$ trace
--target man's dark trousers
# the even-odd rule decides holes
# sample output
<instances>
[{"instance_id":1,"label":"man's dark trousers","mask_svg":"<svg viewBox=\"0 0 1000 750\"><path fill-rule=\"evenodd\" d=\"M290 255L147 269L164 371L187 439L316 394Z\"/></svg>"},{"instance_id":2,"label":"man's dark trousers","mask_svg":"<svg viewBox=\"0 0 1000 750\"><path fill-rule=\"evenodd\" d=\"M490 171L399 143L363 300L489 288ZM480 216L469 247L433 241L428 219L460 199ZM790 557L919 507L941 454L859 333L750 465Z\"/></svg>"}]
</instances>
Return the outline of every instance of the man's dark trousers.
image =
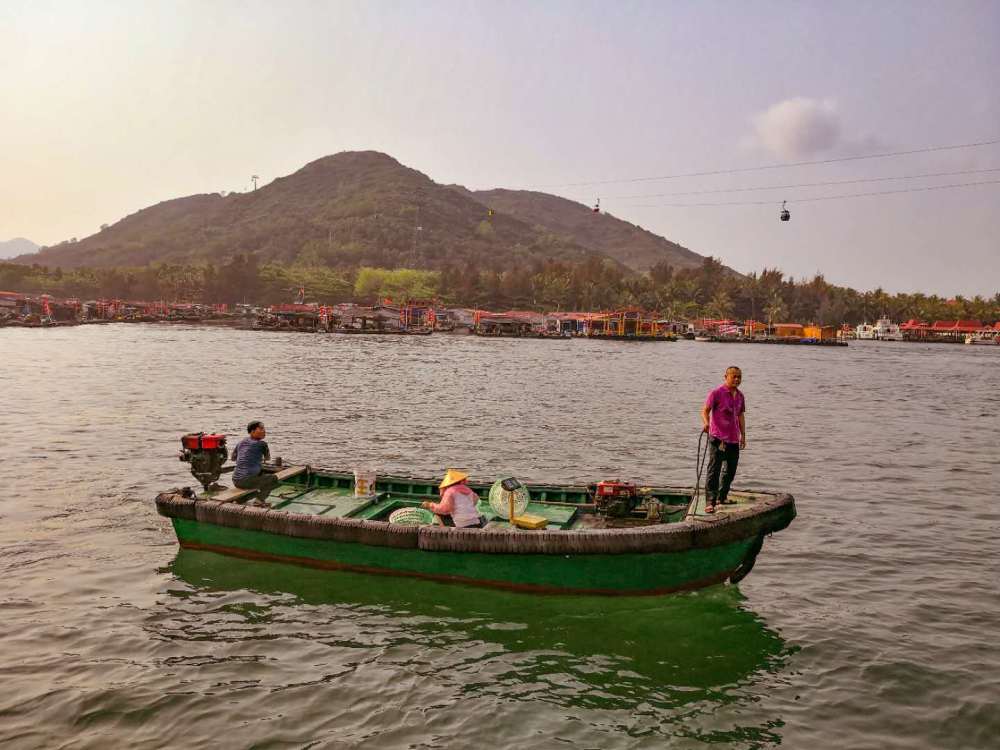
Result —
<instances>
[{"instance_id":1,"label":"man's dark trousers","mask_svg":"<svg viewBox=\"0 0 1000 750\"><path fill-rule=\"evenodd\" d=\"M234 485L241 489L254 489L258 490L258 495L257 499L262 502L266 500L272 490L278 486L279 481L274 474L263 472L255 476L242 478L238 481L234 481Z\"/></svg>"},{"instance_id":2,"label":"man's dark trousers","mask_svg":"<svg viewBox=\"0 0 1000 750\"><path fill-rule=\"evenodd\" d=\"M725 443L717 438L711 436L710 441L707 483L706 487L707 501L712 504L716 502L726 502L738 466L740 450L738 443Z\"/></svg>"}]
</instances>

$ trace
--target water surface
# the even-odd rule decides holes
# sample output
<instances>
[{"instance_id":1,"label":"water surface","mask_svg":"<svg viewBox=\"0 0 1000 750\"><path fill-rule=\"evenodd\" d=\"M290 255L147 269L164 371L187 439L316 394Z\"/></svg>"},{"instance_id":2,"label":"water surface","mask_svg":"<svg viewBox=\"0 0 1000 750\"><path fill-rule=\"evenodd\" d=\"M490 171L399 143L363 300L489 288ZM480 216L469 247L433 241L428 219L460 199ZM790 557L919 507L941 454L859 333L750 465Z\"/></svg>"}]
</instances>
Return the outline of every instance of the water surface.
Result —
<instances>
[{"instance_id":1,"label":"water surface","mask_svg":"<svg viewBox=\"0 0 1000 750\"><path fill-rule=\"evenodd\" d=\"M1000 444L1000 349L856 341L847 350L797 347L420 337L309 336L174 326L120 324L52 330L0 330L0 485L5 489L0 511L0 745L15 747L465 747L692 748L705 747L994 748L1000 735L1000 586L997 448ZM260 563L178 549L169 524L152 507L156 491L194 481L175 457L182 432L219 429L236 438L251 417L266 420L273 454L320 465L433 475L454 464L486 478L511 471L523 479L561 481L625 478L682 485L693 482L700 402L730 363L743 367L750 448L742 456L737 486L787 490L796 496L799 518L768 540L752 574L742 584L673 597L615 600L518 594Z\"/></svg>"}]
</instances>

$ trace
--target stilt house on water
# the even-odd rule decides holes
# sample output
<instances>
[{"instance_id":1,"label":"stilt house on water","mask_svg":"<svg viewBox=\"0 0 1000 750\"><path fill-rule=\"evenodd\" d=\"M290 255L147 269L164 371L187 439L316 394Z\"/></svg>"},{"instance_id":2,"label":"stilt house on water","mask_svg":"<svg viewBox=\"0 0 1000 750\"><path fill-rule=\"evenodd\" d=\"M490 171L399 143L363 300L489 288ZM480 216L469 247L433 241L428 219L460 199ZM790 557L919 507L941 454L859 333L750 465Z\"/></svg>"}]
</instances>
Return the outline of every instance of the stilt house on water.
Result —
<instances>
[{"instance_id":1,"label":"stilt house on water","mask_svg":"<svg viewBox=\"0 0 1000 750\"><path fill-rule=\"evenodd\" d=\"M631 340L660 339L666 338L655 316L638 308L626 308L611 312L594 315L589 322L587 335L592 338L605 338Z\"/></svg>"},{"instance_id":2,"label":"stilt house on water","mask_svg":"<svg viewBox=\"0 0 1000 750\"><path fill-rule=\"evenodd\" d=\"M477 309L474 316L474 332L481 336L500 336L530 338L549 336L549 320L547 315L531 311L510 311L502 313L493 313Z\"/></svg>"},{"instance_id":3,"label":"stilt house on water","mask_svg":"<svg viewBox=\"0 0 1000 750\"><path fill-rule=\"evenodd\" d=\"M805 337L805 330L804 326L798 323L775 323L770 326L771 335L775 338L801 338Z\"/></svg>"},{"instance_id":4,"label":"stilt house on water","mask_svg":"<svg viewBox=\"0 0 1000 750\"><path fill-rule=\"evenodd\" d=\"M259 329L307 332L316 332L327 328L329 317L328 309L315 304L306 304L291 303L274 305L259 314L254 326Z\"/></svg>"},{"instance_id":5,"label":"stilt house on water","mask_svg":"<svg viewBox=\"0 0 1000 750\"><path fill-rule=\"evenodd\" d=\"M983 327L982 321L971 319L943 320L935 321L932 325L912 318L900 326L904 340L931 341L962 343L967 335L974 334Z\"/></svg>"},{"instance_id":6,"label":"stilt house on water","mask_svg":"<svg viewBox=\"0 0 1000 750\"><path fill-rule=\"evenodd\" d=\"M830 325L808 325L803 327L803 338L819 341L833 341L837 340L837 327Z\"/></svg>"},{"instance_id":7,"label":"stilt house on water","mask_svg":"<svg viewBox=\"0 0 1000 750\"><path fill-rule=\"evenodd\" d=\"M585 312L557 312L550 313L548 317L552 320L555 332L561 336L586 336L589 329L589 321L593 318L593 313Z\"/></svg>"},{"instance_id":8,"label":"stilt house on water","mask_svg":"<svg viewBox=\"0 0 1000 750\"><path fill-rule=\"evenodd\" d=\"M396 333L403 330L400 308L389 305L377 305L369 307L356 305L342 305L338 311L339 319L339 325L335 328L336 332L347 333Z\"/></svg>"},{"instance_id":9,"label":"stilt house on water","mask_svg":"<svg viewBox=\"0 0 1000 750\"><path fill-rule=\"evenodd\" d=\"M404 330L434 331L437 326L437 318L436 303L431 300L409 300L399 308L400 316L400 327Z\"/></svg>"}]
</instances>

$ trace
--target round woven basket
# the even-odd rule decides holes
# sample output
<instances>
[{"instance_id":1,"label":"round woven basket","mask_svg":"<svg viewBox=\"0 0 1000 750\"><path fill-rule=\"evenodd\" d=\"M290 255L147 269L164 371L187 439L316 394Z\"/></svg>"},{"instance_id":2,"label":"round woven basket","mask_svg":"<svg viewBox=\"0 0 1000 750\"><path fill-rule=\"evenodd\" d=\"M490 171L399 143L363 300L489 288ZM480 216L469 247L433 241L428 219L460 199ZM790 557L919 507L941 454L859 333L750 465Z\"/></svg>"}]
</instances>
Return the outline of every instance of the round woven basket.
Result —
<instances>
[{"instance_id":1,"label":"round woven basket","mask_svg":"<svg viewBox=\"0 0 1000 750\"><path fill-rule=\"evenodd\" d=\"M409 526L419 526L432 524L434 520L434 514L430 511L422 508L412 507L403 507L395 510L388 516L388 521L393 524Z\"/></svg>"},{"instance_id":2,"label":"round woven basket","mask_svg":"<svg viewBox=\"0 0 1000 750\"><path fill-rule=\"evenodd\" d=\"M502 480L498 480L491 486L488 498L489 506L498 517L506 519L510 517L510 497L512 493L504 490L501 484ZM514 498L514 515L518 516L524 513L530 501L530 492L523 485L513 492Z\"/></svg>"}]
</instances>

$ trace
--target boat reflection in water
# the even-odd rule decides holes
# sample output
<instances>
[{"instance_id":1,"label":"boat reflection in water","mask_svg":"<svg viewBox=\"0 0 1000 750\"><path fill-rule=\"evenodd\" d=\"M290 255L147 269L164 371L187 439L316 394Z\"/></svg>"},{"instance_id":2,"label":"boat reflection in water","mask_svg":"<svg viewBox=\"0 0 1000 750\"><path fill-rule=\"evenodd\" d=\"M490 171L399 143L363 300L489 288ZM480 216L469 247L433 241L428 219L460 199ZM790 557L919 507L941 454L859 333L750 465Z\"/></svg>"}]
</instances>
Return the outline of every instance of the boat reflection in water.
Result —
<instances>
[{"instance_id":1,"label":"boat reflection in water","mask_svg":"<svg viewBox=\"0 0 1000 750\"><path fill-rule=\"evenodd\" d=\"M426 678L431 685L444 680L464 698L512 698L586 709L655 710L656 722L689 721L691 711L668 711L704 700L714 705L746 701L781 670L792 650L749 609L736 586L717 586L686 595L657 598L600 599L568 596L539 596L405 579L309 569L272 562L247 563L209 552L181 549L172 564L161 572L172 573L183 586L172 586L153 627L162 637L190 640L195 651L215 654L227 649L235 659L244 641L256 658L279 662L296 659L295 649L301 649L304 659L295 684L301 685L312 676L318 684L354 679L350 672L361 663L376 661L399 676ZM772 722L744 728L754 735ZM276 640L261 657L262 640ZM323 675L315 675L318 660L324 663Z\"/></svg>"}]
</instances>

